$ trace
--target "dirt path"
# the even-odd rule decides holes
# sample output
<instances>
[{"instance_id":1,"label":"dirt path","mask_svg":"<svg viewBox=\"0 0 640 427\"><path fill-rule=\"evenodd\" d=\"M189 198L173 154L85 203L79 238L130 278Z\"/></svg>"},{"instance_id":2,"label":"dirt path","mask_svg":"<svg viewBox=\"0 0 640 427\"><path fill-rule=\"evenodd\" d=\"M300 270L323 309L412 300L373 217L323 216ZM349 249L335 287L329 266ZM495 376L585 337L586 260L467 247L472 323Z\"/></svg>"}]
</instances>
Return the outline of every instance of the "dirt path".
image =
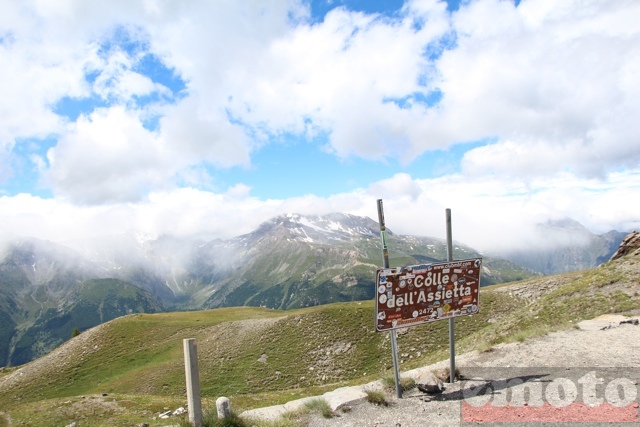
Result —
<instances>
[{"instance_id":1,"label":"dirt path","mask_svg":"<svg viewBox=\"0 0 640 427\"><path fill-rule=\"evenodd\" d=\"M463 377L486 380L495 380L501 378L534 378L545 387L554 381L549 378L562 378L581 386L579 378L588 378L591 372L598 377L605 377L596 390L602 396L606 387L615 378L627 385L635 386L635 403L626 406L631 412L635 411L635 422L620 425L638 425L638 381L640 377L640 327L632 324L619 324L621 317L604 317L580 323L580 328L553 333L543 337L523 342L496 346L493 350L485 353L472 353L459 356L456 361ZM439 395L427 395L417 390L406 393L403 399L395 399L395 393L389 396L390 406L376 406L366 402L355 405L347 412L338 411L339 416L331 419L325 419L318 415L312 415L308 423L309 427L323 427L336 426L347 427L363 426L406 427L471 425L462 421L462 400L466 397L461 390L461 385L469 387L469 383L462 381L447 386L445 392ZM408 372L403 374L415 377L418 373L448 367L448 360L438 364ZM513 396L514 390L496 388L493 396ZM567 411L557 410L556 421L566 421ZM609 422L589 422L583 426L610 425ZM578 403L582 397L588 403L587 393L578 395ZM537 423L519 423L516 425L545 425ZM522 370L516 367L526 367L531 369Z\"/></svg>"}]
</instances>

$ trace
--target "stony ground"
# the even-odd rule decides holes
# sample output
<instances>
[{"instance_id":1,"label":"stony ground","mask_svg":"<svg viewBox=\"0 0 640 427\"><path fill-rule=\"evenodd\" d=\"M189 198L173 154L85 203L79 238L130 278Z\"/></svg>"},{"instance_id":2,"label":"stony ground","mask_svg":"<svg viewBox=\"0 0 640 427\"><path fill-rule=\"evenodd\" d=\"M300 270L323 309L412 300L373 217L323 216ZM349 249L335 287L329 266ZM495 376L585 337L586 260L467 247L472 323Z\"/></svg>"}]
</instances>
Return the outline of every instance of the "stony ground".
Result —
<instances>
[{"instance_id":1,"label":"stony ground","mask_svg":"<svg viewBox=\"0 0 640 427\"><path fill-rule=\"evenodd\" d=\"M582 322L578 328L554 333L528 341L496 346L490 351L483 353L473 353L459 356L456 361L462 375L499 375L517 371L515 367L534 367L526 372L543 376L553 372L562 374L563 370L579 370L580 375L595 370L613 372L604 367L618 367L617 374L631 378L638 390L638 377L640 370L640 327L632 324L620 324L621 317L604 316L594 320ZM416 390L406 393L402 399L395 399L395 392L388 395L390 406L377 406L364 402L351 406L347 412L338 410L338 416L328 419L314 413L307 422L310 427L350 426L411 427L472 425L461 421L461 402L460 381L453 384L446 384L447 388L441 395L427 395ZM412 376L423 370L436 370L449 366L448 361L406 373ZM611 423L580 423L584 426L609 425ZM505 424L506 425L549 425L528 423ZM638 400L636 395L635 408L637 422ZM618 425L640 425L636 422ZM499 366L500 370L485 369ZM564 421L560 412L558 421Z\"/></svg>"}]
</instances>

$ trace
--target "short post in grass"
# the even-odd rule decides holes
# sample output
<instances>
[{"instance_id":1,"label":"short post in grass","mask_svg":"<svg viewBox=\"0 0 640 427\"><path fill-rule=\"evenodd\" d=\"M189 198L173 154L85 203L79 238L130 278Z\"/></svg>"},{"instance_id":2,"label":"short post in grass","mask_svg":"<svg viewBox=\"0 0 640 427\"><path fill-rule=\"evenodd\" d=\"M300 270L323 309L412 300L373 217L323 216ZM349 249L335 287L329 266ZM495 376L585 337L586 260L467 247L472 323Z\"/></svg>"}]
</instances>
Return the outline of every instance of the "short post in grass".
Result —
<instances>
[{"instance_id":1,"label":"short post in grass","mask_svg":"<svg viewBox=\"0 0 640 427\"><path fill-rule=\"evenodd\" d=\"M386 228L385 224L382 199L378 199L377 202L378 215L381 234L382 246L383 268L389 268L389 263L388 248L386 242ZM396 330L389 330L392 348L392 355L394 370L394 374L396 386L396 394L397 398L402 398L402 389L400 381L397 344L396 335Z\"/></svg>"},{"instance_id":2,"label":"short post in grass","mask_svg":"<svg viewBox=\"0 0 640 427\"><path fill-rule=\"evenodd\" d=\"M225 397L221 397L216 400L217 417L222 419L231 417L231 412L229 399Z\"/></svg>"},{"instance_id":3,"label":"short post in grass","mask_svg":"<svg viewBox=\"0 0 640 427\"><path fill-rule=\"evenodd\" d=\"M455 379L455 346L454 323L454 318L452 317L448 319L449 325L449 342L450 364L450 383L453 383ZM452 229L451 214L451 209L447 208L446 211L446 225L447 247L447 261L449 262L453 261Z\"/></svg>"},{"instance_id":4,"label":"short post in grass","mask_svg":"<svg viewBox=\"0 0 640 427\"><path fill-rule=\"evenodd\" d=\"M183 339L185 363L185 369L189 422L195 427L202 427L201 387L200 387L198 365L196 338Z\"/></svg>"}]
</instances>

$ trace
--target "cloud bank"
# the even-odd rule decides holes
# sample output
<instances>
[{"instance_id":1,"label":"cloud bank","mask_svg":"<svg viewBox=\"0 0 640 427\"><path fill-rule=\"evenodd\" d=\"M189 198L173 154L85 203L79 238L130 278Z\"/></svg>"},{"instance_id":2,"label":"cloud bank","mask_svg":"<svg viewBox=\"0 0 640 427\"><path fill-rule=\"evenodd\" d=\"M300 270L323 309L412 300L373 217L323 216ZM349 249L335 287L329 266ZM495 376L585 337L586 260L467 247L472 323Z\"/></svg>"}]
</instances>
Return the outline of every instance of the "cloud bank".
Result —
<instances>
[{"instance_id":1,"label":"cloud bank","mask_svg":"<svg viewBox=\"0 0 640 427\"><path fill-rule=\"evenodd\" d=\"M433 0L406 1L401 9L390 14L357 12L345 7L334 8L321 19L314 19L306 1L72 2L4 2L0 26L0 185L8 186L26 177L54 196L48 197L0 189L0 233L34 235L60 241L72 236L131 230L188 235L199 233L227 237L252 230L260 221L284 212L315 213L342 211L375 217L375 198L382 198L398 225L389 227L401 233L439 235L443 209L450 206L459 220L460 240L480 248L504 245L502 240L547 219L570 215L596 232L639 227L637 194L640 159L640 128L634 124L640 112L640 2L523 0L518 4L500 0L475 0L449 12L446 3ZM330 198L308 195L285 199L255 198L244 181L220 188L210 170L251 168L254 154L285 136L316 145L340 159L393 160L405 166L432 153L474 143L461 157L456 174L428 178L399 173L348 193L336 191Z\"/></svg>"}]
</instances>

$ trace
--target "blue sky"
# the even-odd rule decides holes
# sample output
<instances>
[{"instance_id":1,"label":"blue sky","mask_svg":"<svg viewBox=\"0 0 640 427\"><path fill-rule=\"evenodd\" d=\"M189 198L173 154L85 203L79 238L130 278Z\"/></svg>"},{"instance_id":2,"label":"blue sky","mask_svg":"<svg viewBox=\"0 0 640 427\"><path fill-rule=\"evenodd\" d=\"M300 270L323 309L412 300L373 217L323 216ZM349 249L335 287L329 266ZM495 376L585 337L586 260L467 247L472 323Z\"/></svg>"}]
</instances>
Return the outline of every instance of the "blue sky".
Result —
<instances>
[{"instance_id":1,"label":"blue sky","mask_svg":"<svg viewBox=\"0 0 640 427\"><path fill-rule=\"evenodd\" d=\"M456 215L461 241L486 249L532 242L535 223L571 216L595 232L636 229L640 224L640 132L634 124L640 111L639 3L632 1L567 2L490 0L440 2L436 0L330 1L275 0L270 2L199 1L187 2L67 2L63 8L47 2L4 0L0 22L0 218L0 241L25 235L59 241L124 232L228 237L249 231L272 216L290 212L316 214L340 211L376 218L375 199L384 197L390 228L406 234L442 235L441 215L448 206Z\"/></svg>"}]
</instances>

